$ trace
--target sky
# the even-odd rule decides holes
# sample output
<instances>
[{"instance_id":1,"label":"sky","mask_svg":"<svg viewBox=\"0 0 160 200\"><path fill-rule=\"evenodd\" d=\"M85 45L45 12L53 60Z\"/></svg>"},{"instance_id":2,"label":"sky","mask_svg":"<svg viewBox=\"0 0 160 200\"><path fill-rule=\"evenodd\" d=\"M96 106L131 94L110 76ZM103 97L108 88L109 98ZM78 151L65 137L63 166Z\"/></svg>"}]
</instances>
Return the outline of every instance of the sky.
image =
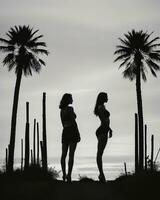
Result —
<instances>
[{"instance_id":1,"label":"sky","mask_svg":"<svg viewBox=\"0 0 160 200\"><path fill-rule=\"evenodd\" d=\"M0 37L5 37L6 32L12 27L16 25L29 25L35 29L39 29L38 34L44 34L43 41L47 43L47 48L50 53L48 57L43 57L47 67L43 67L40 74L34 74L30 77L23 77L20 90L17 125L15 153L15 157L20 157L20 146L21 138L24 138L25 128L25 105L28 100L30 103L30 128L32 138L34 117L40 124L40 132L42 129L42 94L46 91L47 99L47 130L48 152L48 157L60 157L61 151L61 137L62 127L58 108L62 95L67 92L73 94L73 106L77 116L77 121L81 136L81 141L77 147L76 156L96 156L97 141L95 132L100 123L93 113L95 103L98 93L103 91L108 93L109 100L105 107L111 112L111 126L113 130L113 137L109 140L104 155L114 159L118 157L119 162L134 161L134 113L137 112L135 83L123 78L122 71L118 69L120 63L114 63L114 52L119 42L118 38L132 29L138 30L142 30L150 32L154 31L153 37L160 36L160 25L159 21L160 17L160 2L157 0L84 0L12 0L0 0ZM1 52L0 57L0 91L1 95L0 100L0 158L5 158L5 149L9 143L11 115L15 82L16 78L14 71L9 72L6 66L3 67L2 61L4 57ZM144 120L148 127L148 148L150 148L150 143L151 134L155 135L155 154L160 146L160 130L159 126L160 118L160 108L159 104L160 100L160 75L158 71L156 80L148 72L148 81L142 84L142 90L144 113ZM148 154L150 154L150 149L148 149Z\"/></svg>"}]
</instances>

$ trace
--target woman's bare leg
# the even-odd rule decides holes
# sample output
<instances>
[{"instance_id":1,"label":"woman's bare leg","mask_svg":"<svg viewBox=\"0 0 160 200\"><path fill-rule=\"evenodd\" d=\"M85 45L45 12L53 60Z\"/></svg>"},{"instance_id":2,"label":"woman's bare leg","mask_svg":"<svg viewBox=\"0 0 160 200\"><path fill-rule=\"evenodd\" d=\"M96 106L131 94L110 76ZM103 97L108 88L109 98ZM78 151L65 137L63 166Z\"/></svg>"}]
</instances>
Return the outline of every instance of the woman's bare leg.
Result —
<instances>
[{"instance_id":1,"label":"woman's bare leg","mask_svg":"<svg viewBox=\"0 0 160 200\"><path fill-rule=\"evenodd\" d=\"M71 181L72 167L73 169L74 159L74 155L77 144L78 143L71 143L69 146L69 154L68 169L68 181Z\"/></svg>"},{"instance_id":2,"label":"woman's bare leg","mask_svg":"<svg viewBox=\"0 0 160 200\"><path fill-rule=\"evenodd\" d=\"M106 135L101 135L101 137L100 135L98 139L97 154L97 159L96 157L98 169L101 177L104 177L103 167L102 158L103 153L106 145L107 143L108 137L107 139Z\"/></svg>"},{"instance_id":3,"label":"woman's bare leg","mask_svg":"<svg viewBox=\"0 0 160 200\"><path fill-rule=\"evenodd\" d=\"M65 182L66 174L66 158L68 150L68 146L69 148L68 144L64 144L63 142L62 146L62 150L61 161L61 166L63 175L63 179Z\"/></svg>"}]
</instances>

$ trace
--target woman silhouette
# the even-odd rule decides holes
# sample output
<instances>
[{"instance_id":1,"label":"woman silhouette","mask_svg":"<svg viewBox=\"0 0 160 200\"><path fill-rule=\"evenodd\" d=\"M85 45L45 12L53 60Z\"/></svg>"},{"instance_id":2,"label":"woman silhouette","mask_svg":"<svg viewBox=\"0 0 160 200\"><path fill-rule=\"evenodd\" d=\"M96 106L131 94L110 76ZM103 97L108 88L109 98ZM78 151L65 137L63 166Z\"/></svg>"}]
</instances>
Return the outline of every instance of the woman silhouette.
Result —
<instances>
[{"instance_id":1,"label":"woman silhouette","mask_svg":"<svg viewBox=\"0 0 160 200\"><path fill-rule=\"evenodd\" d=\"M73 107L72 107L68 105L73 103L72 95L67 93L65 94L64 94L61 100L59 107L61 109L60 114L62 124L63 128L62 135L62 150L61 161L61 165L63 176L63 181L67 180L67 182L71 182L71 176L74 160L74 155L77 144L80 140L80 136L76 121L76 115L74 112ZM69 148L69 154L68 169L68 173L66 176L66 158L68 150Z\"/></svg>"},{"instance_id":2,"label":"woman silhouette","mask_svg":"<svg viewBox=\"0 0 160 200\"><path fill-rule=\"evenodd\" d=\"M98 177L100 182L104 182L106 181L105 176L103 171L102 156L106 145L108 140L108 137L112 137L112 130L110 127L110 118L109 120L110 114L108 110L106 110L104 103L105 103L109 100L108 99L107 93L102 92L100 93L99 93L97 98L95 108L94 110L94 114L99 117L101 124L97 130L96 129L96 134L98 141L97 151L97 155L96 159L99 172L99 177Z\"/></svg>"}]
</instances>

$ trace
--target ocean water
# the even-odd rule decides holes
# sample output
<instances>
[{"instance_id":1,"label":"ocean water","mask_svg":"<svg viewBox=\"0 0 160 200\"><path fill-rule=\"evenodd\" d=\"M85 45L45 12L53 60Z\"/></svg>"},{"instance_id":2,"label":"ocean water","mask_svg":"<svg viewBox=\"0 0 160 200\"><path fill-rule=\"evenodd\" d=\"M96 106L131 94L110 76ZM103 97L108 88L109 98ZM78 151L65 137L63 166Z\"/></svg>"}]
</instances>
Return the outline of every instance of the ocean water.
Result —
<instances>
[{"instance_id":1,"label":"ocean water","mask_svg":"<svg viewBox=\"0 0 160 200\"><path fill-rule=\"evenodd\" d=\"M122 159L121 157L110 157L104 156L103 159L103 167L105 175L107 180L113 180L117 178L121 175L125 173L124 168L124 159L127 165L127 172L133 172L134 170L134 163L132 157L127 157ZM72 180L79 180L80 177L86 177L91 178L95 180L98 180L98 175L99 175L95 157L91 157L79 156L81 157L76 156L75 159L72 174ZM58 157L53 157L48 159L48 167L54 168L55 170L59 172L59 178L57 179L62 179L62 174L60 162L60 158ZM20 167L20 159L16 158L15 161L14 167L16 168ZM0 162L0 167L1 169L4 165L4 160L1 159ZM66 169L67 167L68 161L68 157L66 160Z\"/></svg>"}]
</instances>

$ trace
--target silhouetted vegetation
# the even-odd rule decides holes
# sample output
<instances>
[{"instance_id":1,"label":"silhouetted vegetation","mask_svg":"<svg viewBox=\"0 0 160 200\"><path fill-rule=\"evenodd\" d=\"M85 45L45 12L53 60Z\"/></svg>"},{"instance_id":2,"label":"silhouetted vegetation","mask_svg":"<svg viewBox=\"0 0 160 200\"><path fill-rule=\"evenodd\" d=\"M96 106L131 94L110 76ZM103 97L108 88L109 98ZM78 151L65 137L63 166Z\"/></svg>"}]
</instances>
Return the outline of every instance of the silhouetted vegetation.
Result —
<instances>
[{"instance_id":1,"label":"silhouetted vegetation","mask_svg":"<svg viewBox=\"0 0 160 200\"><path fill-rule=\"evenodd\" d=\"M94 182L95 180L86 176L80 176L79 174L79 181L82 182Z\"/></svg>"},{"instance_id":2,"label":"silhouetted vegetation","mask_svg":"<svg viewBox=\"0 0 160 200\"><path fill-rule=\"evenodd\" d=\"M44 170L43 168L38 165L30 165L27 169L23 171L19 168L15 170L14 170L12 174L9 174L4 171L1 170L0 173L0 181L7 181L11 182L20 181L43 181L56 180L59 176L59 172L57 171L53 168L49 168L48 171Z\"/></svg>"},{"instance_id":3,"label":"silhouetted vegetation","mask_svg":"<svg viewBox=\"0 0 160 200\"><path fill-rule=\"evenodd\" d=\"M35 35L38 31L39 30L33 31L33 29L28 26L23 25L25 26L16 26L10 29L6 34L7 38L9 39L0 38L0 42L4 44L6 46L0 46L0 51L7 53L7 54L3 60L3 65L7 65L9 71L13 69L15 69L16 76L17 76L14 94L13 106L12 111L11 126L10 139L9 148L8 163L7 168L8 172L13 172L14 156L15 143L16 135L16 131L17 113L19 96L20 86L23 73L25 76L32 75L32 71L39 72L40 72L42 65L46 65L44 61L38 57L39 54L43 54L48 55L48 51L45 49L46 45L44 42L39 42L39 39L43 37L43 35L35 36Z\"/></svg>"},{"instance_id":4,"label":"silhouetted vegetation","mask_svg":"<svg viewBox=\"0 0 160 200\"><path fill-rule=\"evenodd\" d=\"M154 135L151 136L151 148L150 155L147 154L148 147L147 134L147 124L144 129L144 122L142 98L141 85L141 79L147 81L146 72L146 66L151 71L152 75L156 77L156 73L160 68L158 64L160 61L160 50L157 49L160 45L157 41L159 37L149 40L151 35L146 32L133 30L124 35L124 39L119 38L121 45L118 45L115 53L117 57L114 61L122 61L119 67L125 66L123 73L124 78L129 78L130 81L136 80L137 106L138 113L135 114L135 173L131 173L127 171L127 163L124 162L125 175L123 174L115 180L106 182L105 175L103 171L102 155L109 137L112 137L112 130L109 121L110 114L103 105L108 101L108 97L106 93L100 93L97 98L97 101L94 112L100 118L101 126L97 129L96 133L98 141L97 160L97 164L99 171L99 180L103 186L99 186L95 180L86 176L79 176L79 181L75 181L71 184L63 183L66 181L70 183L74 159L74 155L77 143L80 142L80 136L76 120L76 115L73 109L69 104L73 102L71 94L64 94L60 104L61 114L61 119L63 127L62 142L62 149L61 164L63 176L63 182L57 180L59 173L53 168L48 168L47 148L46 113L46 93L43 93L42 106L42 141L39 141L39 124L34 118L33 145L31 149L30 139L29 102L26 103L25 146L23 144L23 139L21 139L21 168L14 170L14 154L16 134L17 113L20 87L22 77L23 73L25 76L32 75L32 71L39 72L42 66L46 63L37 56L41 54L49 55L44 42L38 42L43 35L35 36L38 30L34 31L28 26L16 26L8 31L7 35L8 39L0 38L0 42L5 44L5 46L0 46L0 51L7 53L2 63L8 66L9 71L14 69L17 77L15 87L11 123L10 141L6 151L5 164L3 170L0 171L0 186L3 186L6 195L8 191L9 196L4 196L15 198L11 194L18 194L18 186L24 189L18 199L28 199L27 193L32 191L35 194L34 199L56 199L58 194L61 200L64 190L66 193L65 199L112 199L144 199L150 199L156 197L159 191L160 177L159 164L157 160L160 148L154 160ZM66 173L66 157L69 149L68 173ZM39 189L34 191L29 186L29 184L35 184L34 187ZM81 188L85 191L86 195L80 194ZM39 154L39 145L41 148L41 160ZM25 147L25 155L23 159L23 147ZM24 185L29 182L26 189ZM45 188L44 192L38 192ZM65 95L68 98L64 100ZM47 183L44 187L44 182Z\"/></svg>"},{"instance_id":5,"label":"silhouetted vegetation","mask_svg":"<svg viewBox=\"0 0 160 200\"><path fill-rule=\"evenodd\" d=\"M159 69L160 71L160 67L158 64L160 61L160 52L158 48L160 44L155 42L159 41L159 37L153 38L155 39L149 40L149 39L152 33L143 32L143 30L139 31L131 30L133 31L126 33L128 34L124 34L124 39L119 38L121 45L117 45L117 50L114 52L117 57L114 61L122 61L122 62L119 67L120 68L125 66L125 71L124 69L123 74L124 78L127 78L132 81L136 79L137 104L138 112L138 116L139 138L139 161L138 166L139 170L143 170L144 168L144 132L143 111L142 101L141 86L141 80L142 78L145 82L147 79L146 74L147 68L149 69L154 77L156 77L156 73Z\"/></svg>"},{"instance_id":6,"label":"silhouetted vegetation","mask_svg":"<svg viewBox=\"0 0 160 200\"><path fill-rule=\"evenodd\" d=\"M118 194L119 193L124 194L124 199L136 199L140 200L145 199L154 199L158 197L159 196L158 191L159 191L160 177L160 172L154 171L146 171L144 170L137 174L137 173L126 175L128 176L123 175L119 177L115 180Z\"/></svg>"}]
</instances>

